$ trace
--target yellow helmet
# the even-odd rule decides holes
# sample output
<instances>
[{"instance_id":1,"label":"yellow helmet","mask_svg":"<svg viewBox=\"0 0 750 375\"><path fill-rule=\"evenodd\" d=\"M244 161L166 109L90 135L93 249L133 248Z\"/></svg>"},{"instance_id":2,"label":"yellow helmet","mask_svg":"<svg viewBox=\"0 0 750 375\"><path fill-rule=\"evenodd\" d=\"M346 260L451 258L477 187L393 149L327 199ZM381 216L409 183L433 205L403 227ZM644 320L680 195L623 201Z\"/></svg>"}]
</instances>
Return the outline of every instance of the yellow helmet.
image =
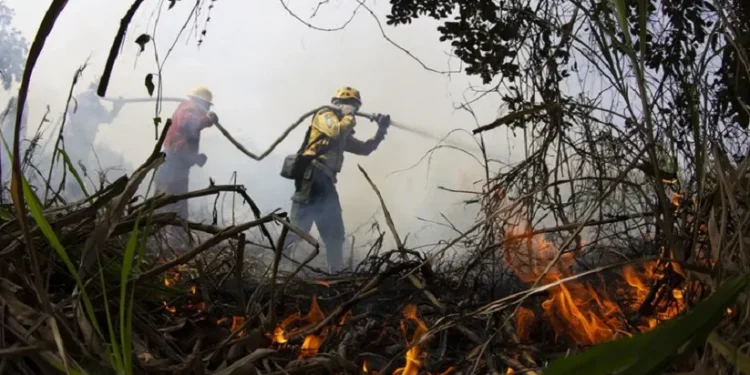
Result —
<instances>
[{"instance_id":1,"label":"yellow helmet","mask_svg":"<svg viewBox=\"0 0 750 375\"><path fill-rule=\"evenodd\" d=\"M208 104L212 104L212 101L213 97L212 93L208 88L204 87L196 87L196 88L192 90L190 94L186 95L189 96L187 97L200 99L208 103Z\"/></svg>"},{"instance_id":2,"label":"yellow helmet","mask_svg":"<svg viewBox=\"0 0 750 375\"><path fill-rule=\"evenodd\" d=\"M356 101L360 105L362 105L362 101L360 93L357 89L347 86L338 89L334 95L332 100L340 99L338 100L352 99Z\"/></svg>"}]
</instances>

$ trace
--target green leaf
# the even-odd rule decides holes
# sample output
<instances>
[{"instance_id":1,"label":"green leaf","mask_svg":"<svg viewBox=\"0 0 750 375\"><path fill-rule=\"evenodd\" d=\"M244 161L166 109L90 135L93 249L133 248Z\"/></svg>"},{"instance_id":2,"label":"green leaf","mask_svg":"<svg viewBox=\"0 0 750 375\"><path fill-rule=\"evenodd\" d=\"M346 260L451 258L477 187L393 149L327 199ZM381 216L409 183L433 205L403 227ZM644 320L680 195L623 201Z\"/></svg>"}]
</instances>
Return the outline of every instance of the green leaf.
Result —
<instances>
[{"instance_id":1,"label":"green leaf","mask_svg":"<svg viewBox=\"0 0 750 375\"><path fill-rule=\"evenodd\" d=\"M558 360L550 364L544 375L598 375L615 373L619 375L647 375L658 374L682 356L691 354L696 347L704 342L709 334L721 320L728 306L732 304L737 295L746 288L750 279L750 275L744 275L728 281L714 294L697 305L695 309L680 317L667 322L649 332L593 347L578 355Z\"/></svg>"},{"instance_id":2,"label":"green leaf","mask_svg":"<svg viewBox=\"0 0 750 375\"><path fill-rule=\"evenodd\" d=\"M73 165L69 157L66 152L62 148L58 148L58 152L63 159L63 161L68 170L74 178L83 192L86 197L90 196L89 195L85 188L83 181L79 174Z\"/></svg>"},{"instance_id":3,"label":"green leaf","mask_svg":"<svg viewBox=\"0 0 750 375\"><path fill-rule=\"evenodd\" d=\"M99 252L96 252L97 262L100 271L98 273L101 286L103 303L106 316L106 320L109 333L110 344L112 348L110 352L110 361L114 368L117 370L118 374L122 374L124 366L118 341L116 338L112 316L109 307L109 299L107 293L107 288L104 276L103 268Z\"/></svg>"},{"instance_id":4,"label":"green leaf","mask_svg":"<svg viewBox=\"0 0 750 375\"><path fill-rule=\"evenodd\" d=\"M132 298L127 298L128 280L132 270L136 249L139 245L138 241L140 214L136 218L133 230L130 234L123 257L123 263L121 268L120 289L120 301L119 305L120 311L120 331L122 354L126 374L132 374L133 369L132 356L132 331L129 325L132 321L132 311ZM131 314L126 315L126 311Z\"/></svg>"},{"instance_id":5,"label":"green leaf","mask_svg":"<svg viewBox=\"0 0 750 375\"><path fill-rule=\"evenodd\" d=\"M0 219L7 221L9 221L13 219L13 217L8 210L4 209L5 208L0 208Z\"/></svg>"},{"instance_id":6,"label":"green leaf","mask_svg":"<svg viewBox=\"0 0 750 375\"><path fill-rule=\"evenodd\" d=\"M62 260L68 271L74 279L81 292L84 308L96 332L103 338L103 335L95 316L93 307L75 267L67 253L49 223L44 216L42 207L39 198L30 187L25 177L21 174L22 188L23 194L28 206L30 212L37 225L59 258ZM5 143L4 137L2 140Z\"/></svg>"}]
</instances>

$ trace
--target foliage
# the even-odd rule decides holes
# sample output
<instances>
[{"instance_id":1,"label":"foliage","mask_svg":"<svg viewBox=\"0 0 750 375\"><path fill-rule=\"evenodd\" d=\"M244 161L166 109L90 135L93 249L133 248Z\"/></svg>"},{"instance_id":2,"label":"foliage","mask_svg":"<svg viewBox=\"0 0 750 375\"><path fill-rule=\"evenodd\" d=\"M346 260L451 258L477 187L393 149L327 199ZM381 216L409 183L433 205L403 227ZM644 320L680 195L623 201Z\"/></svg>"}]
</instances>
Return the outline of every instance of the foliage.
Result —
<instances>
[{"instance_id":1,"label":"foliage","mask_svg":"<svg viewBox=\"0 0 750 375\"><path fill-rule=\"evenodd\" d=\"M559 247L557 260L565 252L575 252L582 270L600 266L606 258L604 248L631 248L633 253L617 255L629 259L652 255L672 257L691 266L710 270L715 276L683 282L715 290L728 283L729 276L748 272L746 250L732 248L727 238L746 232L748 213L745 201L749 147L747 126L750 118L749 14L747 2L703 0L510 0L434 1L392 0L388 23L396 27L426 16L440 21L440 41L449 41L455 54L466 66L466 74L480 77L485 84L465 106L490 93L500 96L502 118L473 130L476 135L505 124L515 136L522 132L526 158L515 165L499 167L483 188L483 217L496 229L481 240L483 248L501 247L509 231L520 227L554 233L547 238ZM495 219L507 196L524 197L509 219ZM663 359L674 354L673 347L655 345ZM631 361L644 356L619 352L620 360ZM730 330L746 338L750 329L745 325ZM645 374L649 369L637 367L634 373ZM685 333L698 335L697 326ZM694 308L700 297L687 304ZM701 332L701 343L709 332Z\"/></svg>"},{"instance_id":2,"label":"foliage","mask_svg":"<svg viewBox=\"0 0 750 375\"><path fill-rule=\"evenodd\" d=\"M750 27L746 21L750 15L750 7L746 2L736 1L717 3L701 0L628 0L627 5L630 12L627 18L636 51L642 37L647 40L641 53L647 67L664 75L664 82L671 85L659 89L672 91L671 100L658 106L660 111L675 115L678 124L684 127L690 123L688 107L690 99L690 68L713 69L717 75L712 88L715 92L716 117L721 116L747 129L750 119L746 106L750 101L748 66L740 61L746 61L750 47ZM553 57L561 68L559 75L565 77L570 73L561 67L570 59L565 43L571 36L574 25L550 19L551 12L556 17L580 8L592 22L587 27L613 29L614 21L608 2L592 0L588 2L545 0L535 2L478 0L469 1L441 0L430 1L392 0L391 12L388 16L388 24L397 26L425 16L444 21L438 28L441 41L450 41L457 57L467 64L466 74L480 76L487 84L498 76L511 83L521 75L522 60L527 58L539 64ZM701 66L702 53L718 54L722 56L717 66ZM646 7L647 26L642 31L638 24L639 10L641 6ZM716 21L722 19L726 22L721 27L732 31L721 32ZM561 48L555 49L553 38L559 38ZM624 35L618 32L618 39Z\"/></svg>"},{"instance_id":3,"label":"foliage","mask_svg":"<svg viewBox=\"0 0 750 375\"><path fill-rule=\"evenodd\" d=\"M27 42L21 32L11 25L14 15L14 11L5 4L5 2L0 0L0 73L2 73L2 82L4 90L8 90L14 82L19 82L22 76L28 48Z\"/></svg>"}]
</instances>

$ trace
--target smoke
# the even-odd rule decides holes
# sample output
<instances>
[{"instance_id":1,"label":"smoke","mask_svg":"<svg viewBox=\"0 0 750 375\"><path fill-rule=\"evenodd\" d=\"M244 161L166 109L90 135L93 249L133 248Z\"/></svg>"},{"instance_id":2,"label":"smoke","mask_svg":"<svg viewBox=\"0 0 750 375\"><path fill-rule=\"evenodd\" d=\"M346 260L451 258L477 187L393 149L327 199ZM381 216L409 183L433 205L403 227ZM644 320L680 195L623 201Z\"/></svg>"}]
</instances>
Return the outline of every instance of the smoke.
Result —
<instances>
[{"instance_id":1,"label":"smoke","mask_svg":"<svg viewBox=\"0 0 750 375\"><path fill-rule=\"evenodd\" d=\"M2 140L10 146L15 136L15 124L17 117L17 97L11 97L7 102L6 106L0 111L0 119L2 123L0 127L0 132L2 135ZM3 142L0 146L0 182L4 183L9 180L12 173L12 165L11 160L6 149ZM21 154L24 154L28 144L24 140L28 123L28 104L26 104L22 118L20 132L22 141L19 146ZM5 202L7 195L0 184L0 194Z\"/></svg>"},{"instance_id":2,"label":"smoke","mask_svg":"<svg viewBox=\"0 0 750 375\"><path fill-rule=\"evenodd\" d=\"M369 13L362 11L340 32L315 31L289 15L280 2L215 2L203 44L197 49L196 36L203 30L204 14L198 26L190 22L166 61L162 74L164 96L182 96L195 86L204 84L214 92L215 109L222 123L246 148L260 153L303 113L327 102L338 87L346 85L358 88L364 97L362 111L388 113L393 119L443 136L455 129L464 129L450 138L469 145L476 141L467 133L479 124L489 123L497 116L494 98L472 104L477 120L466 111L456 109L457 103L473 97L467 89L473 82L460 73L440 74L426 70L422 64L437 70L460 70L459 61L448 59L448 46L438 42L435 22L419 21L406 28L384 29L388 36L421 60L415 60L383 38L378 25ZM356 166L361 165L380 189L402 237L409 233L409 246L423 245L456 235L455 231L419 219L443 222L442 213L459 229L466 229L475 219L476 209L461 202L473 196L439 190L438 185L461 190L480 190L473 182L484 179L484 171L474 158L455 150L439 149L420 162L437 143L394 128L390 130L382 146L367 158L347 154L338 185L348 231L361 227L362 237L373 219L383 222L377 197ZM30 124L40 119L44 106L49 105L53 114L61 116L75 69L89 60L78 93L101 72L121 17L131 4L78 0L67 7L50 37L37 67L30 90ZM212 178L217 184L229 183L234 173L263 211L289 209L293 183L278 176L282 157L297 150L304 135L304 124L290 135L267 159L256 163L233 148L216 129L204 130L200 149L209 157L205 166L191 171L191 189L204 188ZM156 14L157 1L139 10L117 61L107 97L145 97L144 75L157 72L153 49L156 44L161 62L188 17L192 3L178 3L174 9ZM120 154L127 169L140 164L153 149L155 104L127 104L111 124L99 125L94 147L111 154L101 167L114 167ZM313 7L292 2L290 8L311 23L326 29L340 25L348 19L357 2L331 2L323 5L311 20ZM37 2L11 0L7 4L16 10L15 24L31 40L46 8ZM501 131L486 139L493 156L517 160L516 150ZM210 218L214 199L191 201L191 213ZM365 140L375 133L376 125L360 119L355 136ZM142 33L152 34L155 39L140 56L134 39ZM176 103L164 103L158 115L165 120L175 111ZM236 202L236 220L250 218L248 207ZM372 8L383 20L389 4L379 3ZM222 220L231 220L226 198ZM152 25L159 19L156 35Z\"/></svg>"}]
</instances>

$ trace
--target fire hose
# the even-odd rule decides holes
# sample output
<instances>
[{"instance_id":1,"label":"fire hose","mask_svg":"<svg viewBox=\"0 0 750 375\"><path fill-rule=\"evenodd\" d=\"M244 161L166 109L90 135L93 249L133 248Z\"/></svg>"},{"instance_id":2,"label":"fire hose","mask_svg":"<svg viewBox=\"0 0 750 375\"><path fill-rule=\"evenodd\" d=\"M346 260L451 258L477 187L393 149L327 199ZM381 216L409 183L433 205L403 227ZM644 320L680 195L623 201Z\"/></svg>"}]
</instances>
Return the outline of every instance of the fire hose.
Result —
<instances>
[{"instance_id":1,"label":"fire hose","mask_svg":"<svg viewBox=\"0 0 750 375\"><path fill-rule=\"evenodd\" d=\"M241 152L247 156L257 161L264 159L268 155L296 128L307 118L319 111L326 108L335 109L335 107L329 105L325 105L307 112L285 130L269 147L269 148L259 155L254 154L248 150L241 144L219 123L214 124L224 137L228 140ZM444 142L448 145L459 148L468 148L467 146L452 142L426 131L391 120L389 127L393 127L398 129L403 130L427 139ZM118 99L103 97L102 99L106 101L128 103L139 103L159 101L166 102L181 102L186 99L176 97L148 98L138 98ZM356 115L370 120L374 119L375 115L364 112L357 112Z\"/></svg>"}]
</instances>

